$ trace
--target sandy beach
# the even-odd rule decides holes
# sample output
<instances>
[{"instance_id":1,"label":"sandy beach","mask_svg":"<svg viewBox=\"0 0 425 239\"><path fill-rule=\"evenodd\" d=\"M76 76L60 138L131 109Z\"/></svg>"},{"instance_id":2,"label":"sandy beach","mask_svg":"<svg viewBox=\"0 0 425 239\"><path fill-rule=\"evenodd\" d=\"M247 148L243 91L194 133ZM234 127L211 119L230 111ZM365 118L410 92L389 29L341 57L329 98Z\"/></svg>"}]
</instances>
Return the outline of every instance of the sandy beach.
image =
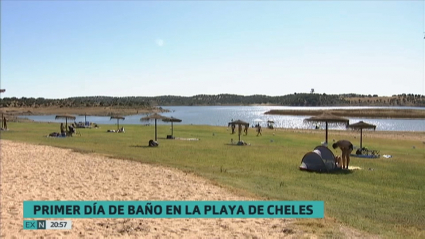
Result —
<instances>
[{"instance_id":1,"label":"sandy beach","mask_svg":"<svg viewBox=\"0 0 425 239\"><path fill-rule=\"evenodd\" d=\"M238 196L223 188L196 176L172 169L144 164L126 160L113 159L89 154L83 154L53 147L27 144L1 140L1 238L59 238L315 238L316 236L300 229L293 224L297 220L289 219L72 219L73 225L72 230L23 230L23 215L22 202L26 200L188 200L254 200L256 199ZM341 226L340 230L347 238L364 237L362 233Z\"/></svg>"}]
</instances>

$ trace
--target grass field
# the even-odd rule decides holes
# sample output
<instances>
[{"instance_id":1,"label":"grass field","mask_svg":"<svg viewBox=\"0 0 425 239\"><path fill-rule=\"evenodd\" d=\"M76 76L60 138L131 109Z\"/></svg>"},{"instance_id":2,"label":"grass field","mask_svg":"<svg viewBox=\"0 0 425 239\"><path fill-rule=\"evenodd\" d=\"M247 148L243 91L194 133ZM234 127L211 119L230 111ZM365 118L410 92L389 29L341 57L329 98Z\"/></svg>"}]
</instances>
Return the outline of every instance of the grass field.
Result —
<instances>
[{"instance_id":1,"label":"grass field","mask_svg":"<svg viewBox=\"0 0 425 239\"><path fill-rule=\"evenodd\" d=\"M226 127L175 125L174 132L176 137L201 139L197 141L177 140L165 140L166 135L170 133L170 126L158 126L158 140L161 145L157 148L147 148L148 141L154 137L154 126L124 125L126 134L106 133L106 129L116 129L115 125L103 125L98 129L79 129L82 136L63 138L46 138L47 134L58 131L60 123L9 123L9 131L0 133L2 139L12 140L68 148L84 153L94 153L129 159L176 168L202 176L216 183L230 188L240 193L272 200L324 200L326 217L334 220L336 224L341 223L369 233L381 235L386 238L425 238L425 188L424 184L425 174L425 144L421 140L410 138L373 137L381 132L367 132L363 144L370 148L379 149L382 154L390 154L393 158L367 159L352 158L351 165L360 167L363 169L337 174L320 174L303 172L297 169L304 154L314 149L324 138L324 131L313 131L298 132L287 130L272 130L264 129L262 136L256 137L254 130L250 129L248 136L241 136L251 146L237 146L229 145L231 139L237 142L237 135L232 135ZM348 139L358 146L358 135L351 133L329 131L329 139ZM300 220L299 225L320 230L323 220Z\"/></svg>"}]
</instances>

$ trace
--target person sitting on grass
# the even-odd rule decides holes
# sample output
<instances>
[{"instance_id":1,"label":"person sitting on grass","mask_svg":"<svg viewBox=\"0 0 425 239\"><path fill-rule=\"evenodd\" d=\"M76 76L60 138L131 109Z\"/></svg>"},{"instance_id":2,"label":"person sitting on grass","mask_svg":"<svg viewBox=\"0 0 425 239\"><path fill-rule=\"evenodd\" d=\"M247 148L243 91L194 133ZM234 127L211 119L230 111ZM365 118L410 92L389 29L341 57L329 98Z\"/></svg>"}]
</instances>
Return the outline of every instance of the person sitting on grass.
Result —
<instances>
[{"instance_id":1,"label":"person sitting on grass","mask_svg":"<svg viewBox=\"0 0 425 239\"><path fill-rule=\"evenodd\" d=\"M75 134L76 131L75 130L73 126L68 126L69 130L70 137L71 135L72 137L74 133Z\"/></svg>"},{"instance_id":2,"label":"person sitting on grass","mask_svg":"<svg viewBox=\"0 0 425 239\"><path fill-rule=\"evenodd\" d=\"M56 132L52 132L54 133L51 133L47 136L52 137L59 137L62 135Z\"/></svg>"},{"instance_id":3,"label":"person sitting on grass","mask_svg":"<svg viewBox=\"0 0 425 239\"><path fill-rule=\"evenodd\" d=\"M340 140L336 142L331 146L335 149L339 147L340 148L342 152L342 157L341 155L342 161L342 169L348 169L348 168L350 161L350 155L353 150L353 145L350 141L346 140Z\"/></svg>"}]
</instances>

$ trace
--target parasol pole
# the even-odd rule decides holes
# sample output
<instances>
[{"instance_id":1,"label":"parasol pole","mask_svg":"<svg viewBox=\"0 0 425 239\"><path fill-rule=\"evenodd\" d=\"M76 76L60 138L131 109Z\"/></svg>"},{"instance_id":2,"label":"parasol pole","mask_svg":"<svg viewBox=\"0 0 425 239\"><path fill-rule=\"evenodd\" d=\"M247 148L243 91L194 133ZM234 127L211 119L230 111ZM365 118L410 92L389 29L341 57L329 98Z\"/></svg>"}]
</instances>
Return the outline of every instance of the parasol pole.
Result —
<instances>
[{"instance_id":1,"label":"parasol pole","mask_svg":"<svg viewBox=\"0 0 425 239\"><path fill-rule=\"evenodd\" d=\"M155 117L155 141L157 141L157 120Z\"/></svg>"},{"instance_id":2,"label":"parasol pole","mask_svg":"<svg viewBox=\"0 0 425 239\"><path fill-rule=\"evenodd\" d=\"M325 126L326 130L326 138L325 142L327 145L328 141L328 123L326 120L325 124L326 128Z\"/></svg>"},{"instance_id":3,"label":"parasol pole","mask_svg":"<svg viewBox=\"0 0 425 239\"><path fill-rule=\"evenodd\" d=\"M117 118L117 130L119 130L119 118Z\"/></svg>"},{"instance_id":4,"label":"parasol pole","mask_svg":"<svg viewBox=\"0 0 425 239\"><path fill-rule=\"evenodd\" d=\"M239 134L239 143L241 141L241 137L242 125L240 124L238 128Z\"/></svg>"},{"instance_id":5,"label":"parasol pole","mask_svg":"<svg viewBox=\"0 0 425 239\"><path fill-rule=\"evenodd\" d=\"M3 129L4 125L4 120L3 111L2 114L2 126L1 126ZM6 90L7 89L0 89L0 93L4 93Z\"/></svg>"},{"instance_id":6,"label":"parasol pole","mask_svg":"<svg viewBox=\"0 0 425 239\"><path fill-rule=\"evenodd\" d=\"M360 130L361 134L360 141L360 149L362 149L362 127Z\"/></svg>"},{"instance_id":7,"label":"parasol pole","mask_svg":"<svg viewBox=\"0 0 425 239\"><path fill-rule=\"evenodd\" d=\"M171 125L172 135L173 137L173 122L171 122Z\"/></svg>"}]
</instances>

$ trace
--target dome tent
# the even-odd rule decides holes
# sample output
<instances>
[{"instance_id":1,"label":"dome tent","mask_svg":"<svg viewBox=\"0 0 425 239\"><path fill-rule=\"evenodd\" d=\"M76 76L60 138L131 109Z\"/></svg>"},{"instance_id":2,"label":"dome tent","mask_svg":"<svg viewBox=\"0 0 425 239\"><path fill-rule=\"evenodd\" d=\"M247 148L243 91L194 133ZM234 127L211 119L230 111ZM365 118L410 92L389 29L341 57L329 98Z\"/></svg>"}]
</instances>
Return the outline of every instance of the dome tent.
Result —
<instances>
[{"instance_id":1,"label":"dome tent","mask_svg":"<svg viewBox=\"0 0 425 239\"><path fill-rule=\"evenodd\" d=\"M314 151L306 153L303 157L301 161L301 164L299 168L301 170L320 172L329 172L334 170L338 168L336 167L335 162L335 157L331 150L329 150L329 148L322 146L317 146L314 150Z\"/></svg>"}]
</instances>

